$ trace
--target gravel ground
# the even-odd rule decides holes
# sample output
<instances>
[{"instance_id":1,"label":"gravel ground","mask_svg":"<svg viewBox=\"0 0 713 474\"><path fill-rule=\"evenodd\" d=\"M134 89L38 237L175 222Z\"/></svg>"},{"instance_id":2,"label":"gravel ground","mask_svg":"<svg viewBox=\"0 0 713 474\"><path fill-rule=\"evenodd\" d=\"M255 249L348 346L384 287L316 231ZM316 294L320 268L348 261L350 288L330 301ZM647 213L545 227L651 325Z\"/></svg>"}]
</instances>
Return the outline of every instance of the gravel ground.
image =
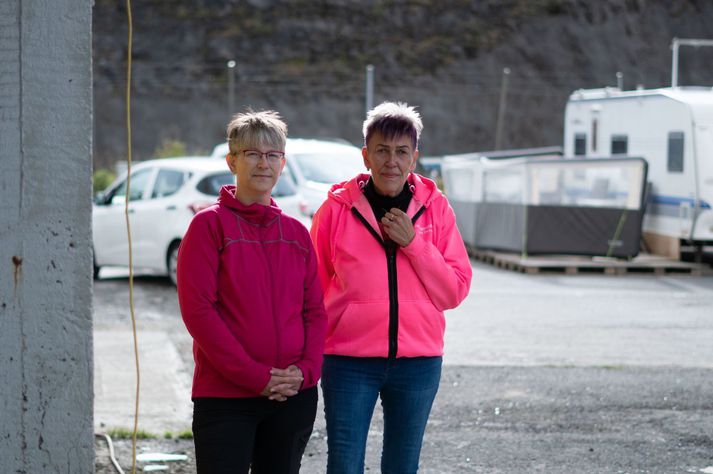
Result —
<instances>
[{"instance_id":1,"label":"gravel ground","mask_svg":"<svg viewBox=\"0 0 713 474\"><path fill-rule=\"evenodd\" d=\"M450 314L446 341L447 351L439 394L430 418L423 447L420 474L477 473L713 473L713 312L713 277L628 276L624 277L555 275L531 277L476 264L474 290L461 307ZM180 322L175 291L164 279L140 277L135 288L141 330L165 331L181 356L187 375L192 371L190 340ZM120 278L99 280L95 286L95 328L104 331L125 330L128 323L126 281ZM139 452L161 452L187 454L188 462L165 463L170 473L195 473L192 440L139 440ZM301 472L311 474L326 472L326 436L321 407L303 460ZM366 472L378 472L383 423L377 406L367 445ZM112 473L105 441L96 438L96 473ZM126 473L131 471L131 441L116 440L116 454Z\"/></svg>"},{"instance_id":2,"label":"gravel ground","mask_svg":"<svg viewBox=\"0 0 713 474\"><path fill-rule=\"evenodd\" d=\"M697 473L713 465L713 371L707 369L601 367L445 367L441 387L430 419L422 453L420 472L426 474L468 473ZM187 454L188 462L165 463L170 473L195 473L193 446L191 440L139 440L137 452L161 452ZM324 473L326 465L326 435L320 409L314 432L303 458L302 473ZM366 462L368 472L378 472L382 420L378 408L369 437ZM97 473L112 473L105 441L98 438L96 442ZM116 455L125 471L130 471L131 441L117 439L115 443Z\"/></svg>"}]
</instances>

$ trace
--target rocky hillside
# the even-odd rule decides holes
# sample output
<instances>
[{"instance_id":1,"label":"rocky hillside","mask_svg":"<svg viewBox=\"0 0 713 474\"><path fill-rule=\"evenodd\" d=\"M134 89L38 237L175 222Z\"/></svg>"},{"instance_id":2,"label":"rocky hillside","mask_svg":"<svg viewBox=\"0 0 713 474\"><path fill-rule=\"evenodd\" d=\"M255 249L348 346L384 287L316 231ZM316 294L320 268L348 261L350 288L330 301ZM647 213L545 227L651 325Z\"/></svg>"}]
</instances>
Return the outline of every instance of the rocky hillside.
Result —
<instances>
[{"instance_id":1,"label":"rocky hillside","mask_svg":"<svg viewBox=\"0 0 713 474\"><path fill-rule=\"evenodd\" d=\"M421 147L423 156L493 148L503 67L510 68L503 146L507 148L561 144L563 106L574 89L616 85L616 71L622 71L625 88L667 86L670 82L671 38L713 38L713 2L706 0L477 0L281 0L195 0L180 2L165 0L134 0L133 5L134 40L132 97L134 154L145 159L166 139L185 141L191 153L207 152L222 139L229 114L249 106L255 109L275 108L288 120L291 136L343 137L359 145L365 104L364 81L366 64L375 65L375 104L387 99L405 101L420 107L425 127ZM124 106L127 18L123 1L94 0L95 165L107 166L125 155ZM713 48L681 48L680 84L713 85ZM234 60L234 110L229 110L227 60Z\"/></svg>"}]
</instances>

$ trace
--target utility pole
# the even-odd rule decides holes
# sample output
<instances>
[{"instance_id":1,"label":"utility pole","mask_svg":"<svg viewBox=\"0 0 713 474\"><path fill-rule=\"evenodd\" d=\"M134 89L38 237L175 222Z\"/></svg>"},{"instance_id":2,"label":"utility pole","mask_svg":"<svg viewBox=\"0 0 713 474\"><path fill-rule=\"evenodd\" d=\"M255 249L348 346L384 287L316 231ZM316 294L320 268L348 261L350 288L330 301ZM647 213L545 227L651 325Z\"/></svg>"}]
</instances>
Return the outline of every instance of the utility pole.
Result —
<instances>
[{"instance_id":1,"label":"utility pole","mask_svg":"<svg viewBox=\"0 0 713 474\"><path fill-rule=\"evenodd\" d=\"M500 96L497 119L494 150L498 150L501 148L505 113L506 109L506 104L508 81L510 73L510 69L506 67L502 72L502 78Z\"/></svg>"},{"instance_id":2,"label":"utility pole","mask_svg":"<svg viewBox=\"0 0 713 474\"><path fill-rule=\"evenodd\" d=\"M697 39L685 39L673 38L671 46L672 52L672 71L671 76L672 78L671 87L674 88L678 86L678 76L679 54L679 46L692 46L696 47L703 46L713 46L713 40Z\"/></svg>"},{"instance_id":3,"label":"utility pole","mask_svg":"<svg viewBox=\"0 0 713 474\"><path fill-rule=\"evenodd\" d=\"M366 110L365 115L373 108L373 102L374 80L374 66L370 64L366 66L366 90L365 94L366 100L365 106Z\"/></svg>"},{"instance_id":4,"label":"utility pole","mask_svg":"<svg viewBox=\"0 0 713 474\"><path fill-rule=\"evenodd\" d=\"M234 100L235 69L236 63L234 60L230 60L227 62L228 72L228 117L232 117L235 112L234 105L235 107Z\"/></svg>"}]
</instances>

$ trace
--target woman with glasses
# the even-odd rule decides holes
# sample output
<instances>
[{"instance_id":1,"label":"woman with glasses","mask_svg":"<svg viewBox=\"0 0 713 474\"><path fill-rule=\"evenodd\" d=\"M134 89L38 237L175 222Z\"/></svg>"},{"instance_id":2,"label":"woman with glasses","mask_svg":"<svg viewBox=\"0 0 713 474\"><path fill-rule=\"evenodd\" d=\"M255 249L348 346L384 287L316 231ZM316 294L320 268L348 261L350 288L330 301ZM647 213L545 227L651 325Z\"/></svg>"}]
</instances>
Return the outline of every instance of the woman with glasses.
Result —
<instances>
[{"instance_id":1,"label":"woman with glasses","mask_svg":"<svg viewBox=\"0 0 713 474\"><path fill-rule=\"evenodd\" d=\"M363 127L364 143L362 154L367 172L335 186L314 217L311 234L317 252L328 320L322 380L328 445L328 474L362 473L369 426L377 398L381 399L384 423L381 473L417 473L423 434L440 379L445 323L443 311L457 306L468 294L472 271L465 247L455 223L454 211L433 181L413 173L418 155L417 145L422 126L419 114L407 105L386 102L370 111Z\"/></svg>"},{"instance_id":2,"label":"woman with glasses","mask_svg":"<svg viewBox=\"0 0 713 474\"><path fill-rule=\"evenodd\" d=\"M316 257L307 229L296 220L282 213L270 195L285 165L284 151L287 127L275 111L239 113L227 126L229 152L225 161L236 178L236 185L223 186L216 204L196 214L185 235L179 251L177 275L179 304L184 322L194 341L195 368L192 392L194 407L193 428L198 473L248 473L297 473L316 416L317 388L322 363L326 318L316 264Z\"/></svg>"}]
</instances>

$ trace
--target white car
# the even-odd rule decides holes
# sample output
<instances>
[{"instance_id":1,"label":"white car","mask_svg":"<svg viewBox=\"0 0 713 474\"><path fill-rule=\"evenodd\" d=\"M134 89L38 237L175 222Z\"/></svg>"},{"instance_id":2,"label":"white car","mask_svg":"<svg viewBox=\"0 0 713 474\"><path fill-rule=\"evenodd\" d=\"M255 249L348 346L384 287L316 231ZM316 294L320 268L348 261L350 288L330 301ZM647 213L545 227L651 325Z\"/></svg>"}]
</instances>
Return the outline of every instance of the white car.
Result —
<instances>
[{"instance_id":1,"label":"white car","mask_svg":"<svg viewBox=\"0 0 713 474\"><path fill-rule=\"evenodd\" d=\"M307 202L307 212L311 218L327 197L327 193L333 184L348 180L360 173L366 173L360 148L343 141L334 141L314 139L304 139L288 138L285 151L287 160L287 165L285 169L289 169L291 177L298 190ZM221 143L214 148L211 157L220 159L224 161L229 149L227 143Z\"/></svg>"},{"instance_id":2,"label":"white car","mask_svg":"<svg viewBox=\"0 0 713 474\"><path fill-rule=\"evenodd\" d=\"M132 167L129 213L131 223L133 264L136 269L147 270L157 274L168 275L174 284L176 280L176 261L178 246L193 216L200 210L214 203L222 185L234 183L234 178L224 161L213 160L207 157L182 157L151 160L140 163ZM124 209L127 175L123 175L96 197L93 210L94 277L98 276L99 269L104 266L128 266L128 248ZM280 208L287 214L298 219L308 228L311 223L306 211L306 203L297 191L289 175L289 170L285 170L272 191L272 195Z\"/></svg>"}]
</instances>

